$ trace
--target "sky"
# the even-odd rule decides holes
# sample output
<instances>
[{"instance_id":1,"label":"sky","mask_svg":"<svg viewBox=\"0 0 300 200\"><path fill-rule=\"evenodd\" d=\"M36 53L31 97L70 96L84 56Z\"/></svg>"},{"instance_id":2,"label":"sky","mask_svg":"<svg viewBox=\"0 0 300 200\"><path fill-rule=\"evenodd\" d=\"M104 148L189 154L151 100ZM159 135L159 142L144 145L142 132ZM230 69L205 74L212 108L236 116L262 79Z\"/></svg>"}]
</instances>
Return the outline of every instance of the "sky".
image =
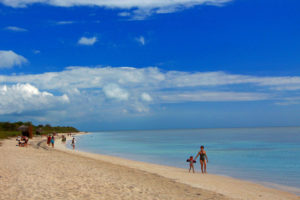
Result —
<instances>
[{"instance_id":1,"label":"sky","mask_svg":"<svg viewBox=\"0 0 300 200\"><path fill-rule=\"evenodd\" d=\"M36 124L70 125L85 131L132 129L212 128L233 127L300 126L300 2L295 0L121 0L0 0L0 121L31 121Z\"/></svg>"}]
</instances>

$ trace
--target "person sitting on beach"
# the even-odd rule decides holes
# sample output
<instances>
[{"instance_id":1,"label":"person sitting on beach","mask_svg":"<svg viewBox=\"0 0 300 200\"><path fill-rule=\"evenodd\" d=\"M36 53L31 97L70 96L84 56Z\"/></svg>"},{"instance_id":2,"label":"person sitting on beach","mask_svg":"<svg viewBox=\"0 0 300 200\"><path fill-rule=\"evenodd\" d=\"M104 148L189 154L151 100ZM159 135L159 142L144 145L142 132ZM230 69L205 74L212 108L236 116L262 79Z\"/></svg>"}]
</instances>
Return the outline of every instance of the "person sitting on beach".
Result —
<instances>
[{"instance_id":1,"label":"person sitting on beach","mask_svg":"<svg viewBox=\"0 0 300 200\"><path fill-rule=\"evenodd\" d=\"M189 160L188 158L187 161L188 163L189 161L189 174L192 168L193 173L195 173L194 168L194 163L196 163L196 162L193 157L194 156L190 156Z\"/></svg>"},{"instance_id":2,"label":"person sitting on beach","mask_svg":"<svg viewBox=\"0 0 300 200\"><path fill-rule=\"evenodd\" d=\"M52 136L51 141L50 141L52 145L52 148L54 148L54 144L55 140L54 136Z\"/></svg>"},{"instance_id":3,"label":"person sitting on beach","mask_svg":"<svg viewBox=\"0 0 300 200\"><path fill-rule=\"evenodd\" d=\"M206 166L208 162L208 158L205 149L204 151L204 146L202 146L201 145L200 150L195 158L195 161L198 157L199 156L200 156L200 160L201 168L202 173L206 173Z\"/></svg>"},{"instance_id":4,"label":"person sitting on beach","mask_svg":"<svg viewBox=\"0 0 300 200\"><path fill-rule=\"evenodd\" d=\"M28 137L24 137L24 146L26 146L27 147L29 139Z\"/></svg>"},{"instance_id":5,"label":"person sitting on beach","mask_svg":"<svg viewBox=\"0 0 300 200\"><path fill-rule=\"evenodd\" d=\"M16 141L19 143L15 146L20 146L21 137L19 135L16 139Z\"/></svg>"},{"instance_id":6,"label":"person sitting on beach","mask_svg":"<svg viewBox=\"0 0 300 200\"><path fill-rule=\"evenodd\" d=\"M27 147L28 141L29 141L28 137L25 136L19 137L15 140L18 141L18 146L21 147Z\"/></svg>"},{"instance_id":7,"label":"person sitting on beach","mask_svg":"<svg viewBox=\"0 0 300 200\"><path fill-rule=\"evenodd\" d=\"M24 136L20 137L19 135L16 140L18 143L17 147L18 146L20 147L24 146L25 143Z\"/></svg>"}]
</instances>

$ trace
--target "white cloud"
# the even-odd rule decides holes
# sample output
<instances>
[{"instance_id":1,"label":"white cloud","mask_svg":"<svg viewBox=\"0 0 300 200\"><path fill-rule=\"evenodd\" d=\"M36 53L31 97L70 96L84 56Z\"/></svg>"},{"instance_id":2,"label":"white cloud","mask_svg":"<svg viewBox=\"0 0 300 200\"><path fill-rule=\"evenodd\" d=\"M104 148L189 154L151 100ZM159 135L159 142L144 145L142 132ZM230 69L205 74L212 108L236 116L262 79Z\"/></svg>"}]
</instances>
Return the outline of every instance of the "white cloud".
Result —
<instances>
[{"instance_id":1,"label":"white cloud","mask_svg":"<svg viewBox=\"0 0 300 200\"><path fill-rule=\"evenodd\" d=\"M298 84L292 85L294 84L290 85L289 84L285 86L282 86L272 87L272 89L280 91L286 91L290 90L291 91L296 90L300 90L300 85Z\"/></svg>"},{"instance_id":2,"label":"white cloud","mask_svg":"<svg viewBox=\"0 0 300 200\"><path fill-rule=\"evenodd\" d=\"M121 12L117 14L122 17L127 17L131 16L131 13L129 12Z\"/></svg>"},{"instance_id":3,"label":"white cloud","mask_svg":"<svg viewBox=\"0 0 300 200\"><path fill-rule=\"evenodd\" d=\"M116 84L111 84L104 86L103 89L104 92L107 97L110 98L121 100L128 100L129 94L126 90L122 89Z\"/></svg>"},{"instance_id":4,"label":"white cloud","mask_svg":"<svg viewBox=\"0 0 300 200\"><path fill-rule=\"evenodd\" d=\"M46 92L41 92L35 87L30 84L16 84L11 86L5 85L0 85L0 114L7 114L29 112L42 110L46 110L57 107L60 104L69 103L69 99L67 95L58 96L54 96L53 94Z\"/></svg>"},{"instance_id":5,"label":"white cloud","mask_svg":"<svg viewBox=\"0 0 300 200\"><path fill-rule=\"evenodd\" d=\"M69 67L65 70L60 72L53 72L31 75L0 76L0 82L6 82L15 83L28 81L36 84L43 89L56 89L58 90L72 88L74 87L79 89L102 88L107 85L114 83L126 88L139 89L143 92L148 90L173 89L181 90L183 88L203 88L212 89L223 86L238 85L243 88L246 84L254 87L270 91L274 90L274 87L281 87L280 90L289 90L291 86L295 90L299 88L300 91L300 76L288 77L289 76L275 77L263 77L234 74L230 74L222 72L193 72L171 71L161 71L160 69L153 67L143 68L121 67L96 67L92 68L88 67ZM246 90L248 86L243 89Z\"/></svg>"},{"instance_id":6,"label":"white cloud","mask_svg":"<svg viewBox=\"0 0 300 200\"><path fill-rule=\"evenodd\" d=\"M36 109L34 105L39 109L54 109L66 102L70 102L67 107L59 107L67 113L75 113L74 115L83 117L88 115L101 116L105 117L114 113L118 113L126 110L122 115L138 114L138 115L149 112L152 108L155 109L162 104L176 103L197 102L224 102L247 101L266 101L282 105L295 104L300 101L294 97L297 97L300 90L300 76L295 76L291 77L285 76L252 76L237 74L231 74L223 72L199 72L167 71L152 67L143 68L123 67L69 67L64 70L59 72L51 72L39 74L15 75L0 75L0 85L7 85L8 90L3 86L1 91L9 90L12 91L23 91L24 95L17 95L12 98L7 97L14 94L12 93L0 96L0 101L3 109L8 113L9 108L14 107L9 105L20 104L21 108L16 105L15 107L19 110L28 111ZM29 87L31 92L24 89L14 89L24 87L24 85L29 84L34 88ZM25 93L37 95L33 97L27 97ZM3 102L9 102L9 104L3 104ZM26 108L25 104L31 105ZM46 104L40 103L46 101Z\"/></svg>"},{"instance_id":7,"label":"white cloud","mask_svg":"<svg viewBox=\"0 0 300 200\"><path fill-rule=\"evenodd\" d=\"M55 23L58 25L65 25L77 23L74 21L59 21Z\"/></svg>"},{"instance_id":8,"label":"white cloud","mask_svg":"<svg viewBox=\"0 0 300 200\"><path fill-rule=\"evenodd\" d=\"M296 97L288 97L280 99L279 101L275 103L276 105L285 106L300 104L300 97L298 96L294 96Z\"/></svg>"},{"instance_id":9,"label":"white cloud","mask_svg":"<svg viewBox=\"0 0 300 200\"><path fill-rule=\"evenodd\" d=\"M145 44L145 38L143 36L139 36L141 37L136 38L137 42L144 46Z\"/></svg>"},{"instance_id":10,"label":"white cloud","mask_svg":"<svg viewBox=\"0 0 300 200\"><path fill-rule=\"evenodd\" d=\"M16 32L25 32L29 30L19 27L13 26L9 26L4 28L6 29L4 30L8 30Z\"/></svg>"},{"instance_id":11,"label":"white cloud","mask_svg":"<svg viewBox=\"0 0 300 200\"><path fill-rule=\"evenodd\" d=\"M52 72L34 75L0 76L0 82L9 82L13 83L30 81L37 84L44 89L58 89L74 87L79 89L96 88L102 88L106 85L113 83L130 88L140 88L145 90L149 89L154 90L165 89L198 88L208 88L208 89L222 86L239 85L242 87L247 84L262 89L274 90L274 87L280 87L281 90L296 89L300 88L300 76L288 77L290 76L274 77L263 77L234 74L230 74L222 72L193 72L171 71L161 71L160 69L153 67L143 68L121 67L96 67L92 68L88 67L69 67L60 72Z\"/></svg>"},{"instance_id":12,"label":"white cloud","mask_svg":"<svg viewBox=\"0 0 300 200\"><path fill-rule=\"evenodd\" d=\"M245 92L225 92L219 91L215 92L199 91L195 91L193 92L174 92L168 93L170 92L162 93L160 96L160 98L163 102L168 103L189 102L211 102L242 101L254 101L265 100L270 99L270 95L264 94L265 93Z\"/></svg>"},{"instance_id":13,"label":"white cloud","mask_svg":"<svg viewBox=\"0 0 300 200\"><path fill-rule=\"evenodd\" d=\"M82 45L86 45L90 46L94 45L97 41L97 37L93 37L89 38L85 37L81 37L78 41L78 44Z\"/></svg>"},{"instance_id":14,"label":"white cloud","mask_svg":"<svg viewBox=\"0 0 300 200\"><path fill-rule=\"evenodd\" d=\"M150 15L154 13L164 13L175 12L175 11L199 5L211 5L218 6L222 5L233 0L121 0L123 1L117 0L92 0L94 1L88 0L1 0L0 3L1 3L7 6L16 7L14 8L21 7L26 7L26 6L38 3L46 4L54 6L66 7L77 6L97 6L101 7L110 8L125 9L133 12L134 15L139 15L141 19L143 16Z\"/></svg>"},{"instance_id":15,"label":"white cloud","mask_svg":"<svg viewBox=\"0 0 300 200\"><path fill-rule=\"evenodd\" d=\"M141 99L144 101L148 102L152 101L152 97L147 93L143 92L141 95Z\"/></svg>"},{"instance_id":16,"label":"white cloud","mask_svg":"<svg viewBox=\"0 0 300 200\"><path fill-rule=\"evenodd\" d=\"M10 50L9 51L1 50L0 51L0 68L10 68L16 66L20 66L28 62L27 59L22 56L17 54L14 52Z\"/></svg>"}]
</instances>

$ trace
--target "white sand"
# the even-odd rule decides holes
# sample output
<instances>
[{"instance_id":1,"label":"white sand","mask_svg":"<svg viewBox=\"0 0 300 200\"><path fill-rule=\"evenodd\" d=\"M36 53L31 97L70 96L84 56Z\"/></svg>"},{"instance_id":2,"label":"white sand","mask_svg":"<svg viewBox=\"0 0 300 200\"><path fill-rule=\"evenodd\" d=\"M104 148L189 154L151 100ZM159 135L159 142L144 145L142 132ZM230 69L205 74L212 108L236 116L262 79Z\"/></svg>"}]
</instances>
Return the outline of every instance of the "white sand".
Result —
<instances>
[{"instance_id":1,"label":"white sand","mask_svg":"<svg viewBox=\"0 0 300 200\"><path fill-rule=\"evenodd\" d=\"M247 199L251 200L260 199L281 200L296 199L300 199L299 197L293 194L269 188L256 184L227 177L208 174L204 175L199 173L195 174L190 174L185 170L177 168L146 163L128 160L115 157L81 152L67 149L62 145L60 141L56 141L55 149L49 148L43 143L40 148L35 148L37 143L42 139L36 138L28 148L16 147L14 140L5 140L0 148L0 199L109 199L178 199L182 200L189 199Z\"/></svg>"}]
</instances>

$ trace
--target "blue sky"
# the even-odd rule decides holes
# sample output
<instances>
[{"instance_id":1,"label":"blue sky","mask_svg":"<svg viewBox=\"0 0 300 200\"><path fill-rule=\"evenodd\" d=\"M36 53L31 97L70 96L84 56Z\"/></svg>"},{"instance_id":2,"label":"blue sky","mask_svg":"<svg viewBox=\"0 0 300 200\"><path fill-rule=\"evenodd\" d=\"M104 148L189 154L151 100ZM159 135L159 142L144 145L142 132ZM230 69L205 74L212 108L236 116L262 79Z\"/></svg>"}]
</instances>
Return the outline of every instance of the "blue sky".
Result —
<instances>
[{"instance_id":1,"label":"blue sky","mask_svg":"<svg viewBox=\"0 0 300 200\"><path fill-rule=\"evenodd\" d=\"M85 0L63 0L59 1L33 0L0 0L0 120L7 121L28 120L37 123L49 123L57 125L73 125L84 130L185 128L271 126L298 126L300 122L300 13L300 2L295 0L178 0L174 1L140 0L109 1L96 0L91 3Z\"/></svg>"}]
</instances>

